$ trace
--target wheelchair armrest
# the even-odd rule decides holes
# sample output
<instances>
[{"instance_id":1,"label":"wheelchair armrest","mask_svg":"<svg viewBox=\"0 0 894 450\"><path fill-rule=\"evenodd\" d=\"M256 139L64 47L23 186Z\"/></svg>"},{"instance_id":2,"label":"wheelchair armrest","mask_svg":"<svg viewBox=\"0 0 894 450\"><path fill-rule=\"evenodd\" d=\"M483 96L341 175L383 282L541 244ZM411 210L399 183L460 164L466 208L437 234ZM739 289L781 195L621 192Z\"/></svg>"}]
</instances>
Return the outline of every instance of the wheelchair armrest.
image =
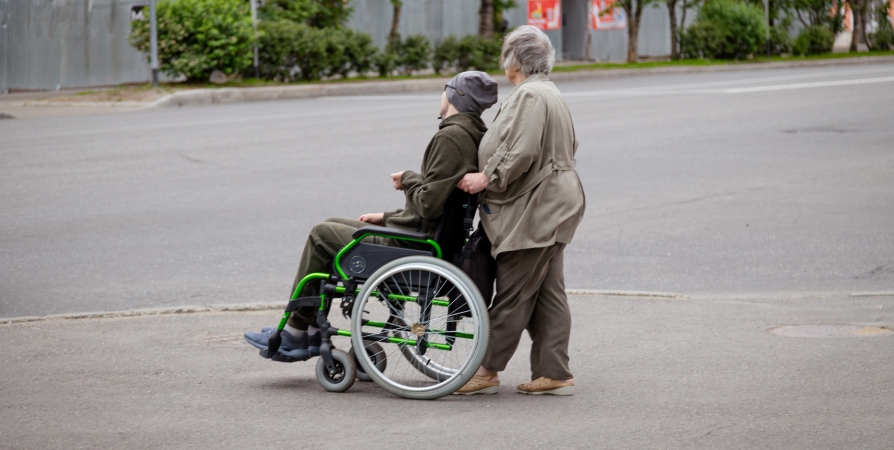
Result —
<instances>
[{"instance_id":1,"label":"wheelchair armrest","mask_svg":"<svg viewBox=\"0 0 894 450\"><path fill-rule=\"evenodd\" d=\"M365 226L354 232L352 236L356 239L365 234L369 234L386 237L395 238L414 239L423 241L428 239L428 237L425 233L409 231L399 229L383 227L384 226L369 225L371 226Z\"/></svg>"}]
</instances>

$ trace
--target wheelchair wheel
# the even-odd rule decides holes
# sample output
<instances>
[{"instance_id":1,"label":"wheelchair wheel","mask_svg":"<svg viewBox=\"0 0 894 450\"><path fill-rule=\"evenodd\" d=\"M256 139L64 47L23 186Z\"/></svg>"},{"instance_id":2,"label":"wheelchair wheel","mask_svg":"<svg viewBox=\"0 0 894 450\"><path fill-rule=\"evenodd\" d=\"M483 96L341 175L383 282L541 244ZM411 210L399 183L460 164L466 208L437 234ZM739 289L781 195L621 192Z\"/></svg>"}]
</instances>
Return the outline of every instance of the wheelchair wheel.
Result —
<instances>
[{"instance_id":1,"label":"wheelchair wheel","mask_svg":"<svg viewBox=\"0 0 894 450\"><path fill-rule=\"evenodd\" d=\"M384 349L378 344L374 342L365 342L365 347L366 351L372 360L375 366L381 371L385 371L387 364L387 360ZM373 380L369 376L363 369L356 357L356 353L354 348L352 345L348 353L354 360L357 365L357 379L366 382Z\"/></svg>"},{"instance_id":2,"label":"wheelchair wheel","mask_svg":"<svg viewBox=\"0 0 894 450\"><path fill-rule=\"evenodd\" d=\"M345 392L352 386L355 380L357 369L353 358L342 350L337 349L333 349L331 355L335 363L335 370L331 372L327 369L326 364L323 358L318 358L316 365L316 373L318 382L329 392Z\"/></svg>"},{"instance_id":3,"label":"wheelchair wheel","mask_svg":"<svg viewBox=\"0 0 894 450\"><path fill-rule=\"evenodd\" d=\"M451 394L466 383L478 368L486 350L489 330L487 311L480 294L474 284L460 269L442 260L424 256L412 256L398 259L386 264L370 276L355 300L351 321L352 341L355 349L364 348L375 342L381 342L388 362L387 367L379 369L369 351L357 352L357 359L367 375L386 390L402 397L414 399L434 399Z\"/></svg>"}]
</instances>

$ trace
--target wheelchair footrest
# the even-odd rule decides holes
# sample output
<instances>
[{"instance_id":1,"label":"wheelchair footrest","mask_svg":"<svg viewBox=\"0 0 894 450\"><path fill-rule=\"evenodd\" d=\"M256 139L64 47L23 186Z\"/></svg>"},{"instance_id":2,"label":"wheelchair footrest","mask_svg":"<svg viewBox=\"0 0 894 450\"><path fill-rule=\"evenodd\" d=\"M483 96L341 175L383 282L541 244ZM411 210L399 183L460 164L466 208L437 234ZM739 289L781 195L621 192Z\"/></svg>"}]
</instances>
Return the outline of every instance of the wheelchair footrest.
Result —
<instances>
[{"instance_id":1,"label":"wheelchair footrest","mask_svg":"<svg viewBox=\"0 0 894 450\"><path fill-rule=\"evenodd\" d=\"M311 358L313 356L308 356L307 358L301 359L290 357L277 352L272 355L269 354L269 348L264 348L259 351L261 356L267 359L271 359L274 361L288 363L298 362L305 361Z\"/></svg>"}]
</instances>

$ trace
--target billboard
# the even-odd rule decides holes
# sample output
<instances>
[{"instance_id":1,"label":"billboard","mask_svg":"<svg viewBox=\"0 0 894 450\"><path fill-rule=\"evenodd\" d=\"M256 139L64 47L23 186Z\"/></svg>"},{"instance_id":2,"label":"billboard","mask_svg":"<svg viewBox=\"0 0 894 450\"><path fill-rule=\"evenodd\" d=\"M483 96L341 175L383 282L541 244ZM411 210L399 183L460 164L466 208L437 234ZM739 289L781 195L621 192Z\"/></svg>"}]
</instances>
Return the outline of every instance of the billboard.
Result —
<instances>
[{"instance_id":1,"label":"billboard","mask_svg":"<svg viewBox=\"0 0 894 450\"><path fill-rule=\"evenodd\" d=\"M615 7L614 0L592 0L592 8L591 6L592 16L591 25L593 30L606 30L625 29L627 24L627 18L624 9L619 6Z\"/></svg>"},{"instance_id":2,"label":"billboard","mask_svg":"<svg viewBox=\"0 0 894 450\"><path fill-rule=\"evenodd\" d=\"M561 11L561 0L528 0L528 25L535 26L545 31L550 30L560 30L562 22Z\"/></svg>"}]
</instances>

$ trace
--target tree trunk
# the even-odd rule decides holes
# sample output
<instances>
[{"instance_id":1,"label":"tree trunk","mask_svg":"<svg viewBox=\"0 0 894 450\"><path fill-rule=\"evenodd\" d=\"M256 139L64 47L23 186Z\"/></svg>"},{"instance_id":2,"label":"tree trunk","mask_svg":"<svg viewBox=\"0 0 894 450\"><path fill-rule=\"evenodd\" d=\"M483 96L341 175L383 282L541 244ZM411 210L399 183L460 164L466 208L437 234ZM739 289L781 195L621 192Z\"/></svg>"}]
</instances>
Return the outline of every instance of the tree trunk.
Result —
<instances>
[{"instance_id":1,"label":"tree trunk","mask_svg":"<svg viewBox=\"0 0 894 450\"><path fill-rule=\"evenodd\" d=\"M483 37L489 39L493 38L494 28L494 5L493 0L481 0L479 27L479 34Z\"/></svg>"},{"instance_id":2,"label":"tree trunk","mask_svg":"<svg viewBox=\"0 0 894 450\"><path fill-rule=\"evenodd\" d=\"M631 7L635 11L627 11L628 21L628 43L627 62L630 63L637 62L638 58L638 33L642 11L643 10L641 2L644 0L630 0Z\"/></svg>"},{"instance_id":3,"label":"tree trunk","mask_svg":"<svg viewBox=\"0 0 894 450\"><path fill-rule=\"evenodd\" d=\"M688 8L688 4L687 0L683 0L682 7L682 15L679 28L679 53L681 61L684 53L684 35L686 23L686 17Z\"/></svg>"},{"instance_id":4,"label":"tree trunk","mask_svg":"<svg viewBox=\"0 0 894 450\"><path fill-rule=\"evenodd\" d=\"M852 35L852 39L849 52L858 52L858 46L862 41L862 31L863 25L862 20L863 18L861 0L851 0L850 3L853 20Z\"/></svg>"},{"instance_id":5,"label":"tree trunk","mask_svg":"<svg viewBox=\"0 0 894 450\"><path fill-rule=\"evenodd\" d=\"M676 14L676 6L677 0L667 0L666 5L667 5L670 24L670 33L671 55L671 59L674 60L679 59L679 53Z\"/></svg>"},{"instance_id":6,"label":"tree trunk","mask_svg":"<svg viewBox=\"0 0 894 450\"><path fill-rule=\"evenodd\" d=\"M402 7L402 2L393 2L393 15L391 27L389 35L389 42L395 38L397 34L400 20L400 15Z\"/></svg>"}]
</instances>

